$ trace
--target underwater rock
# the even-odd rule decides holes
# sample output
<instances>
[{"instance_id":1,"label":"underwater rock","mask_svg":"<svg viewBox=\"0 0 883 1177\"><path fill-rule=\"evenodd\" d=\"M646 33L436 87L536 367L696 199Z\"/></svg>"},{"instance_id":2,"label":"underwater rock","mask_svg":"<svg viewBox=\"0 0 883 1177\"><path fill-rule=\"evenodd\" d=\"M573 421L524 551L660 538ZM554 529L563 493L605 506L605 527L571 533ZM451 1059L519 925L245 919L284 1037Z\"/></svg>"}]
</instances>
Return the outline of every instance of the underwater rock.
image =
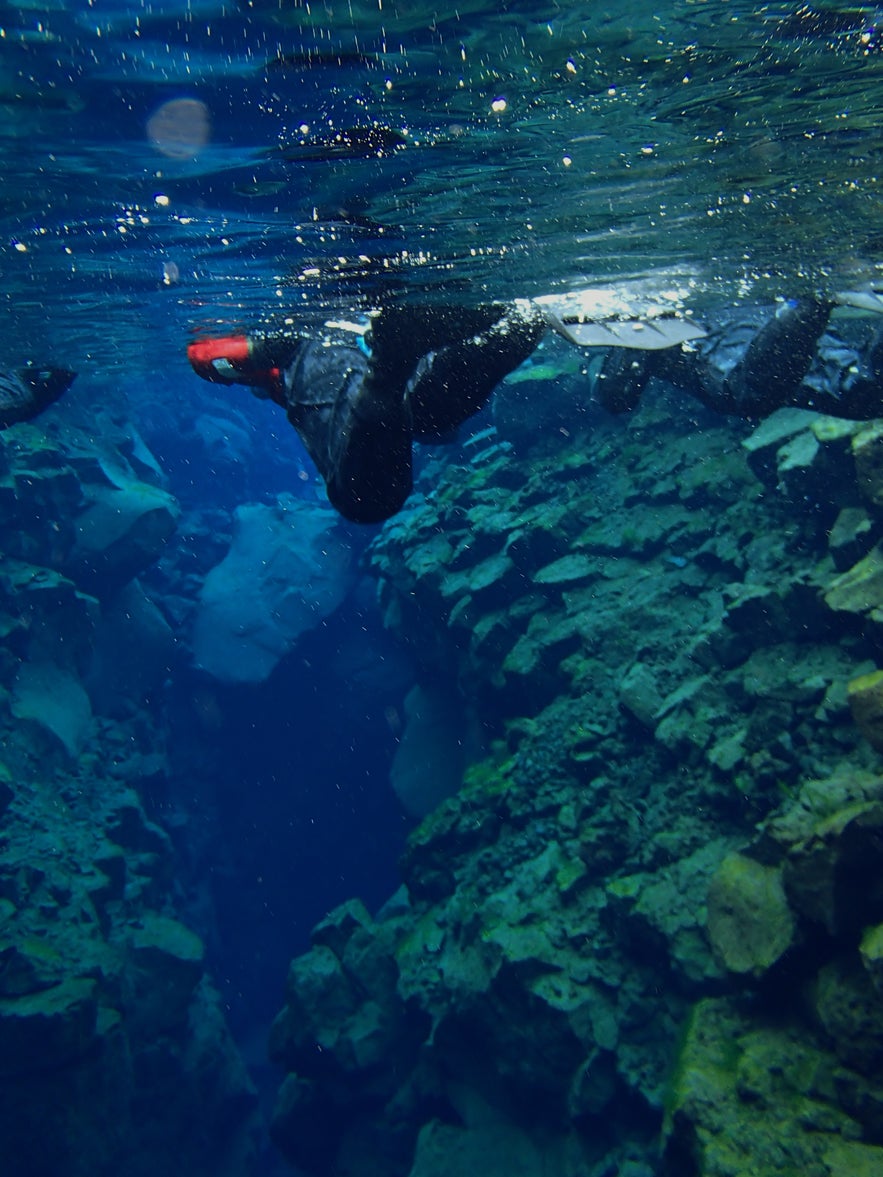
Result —
<instances>
[{"instance_id":1,"label":"underwater rock","mask_svg":"<svg viewBox=\"0 0 883 1177\"><path fill-rule=\"evenodd\" d=\"M35 936L0 944L0 997L17 997L45 990L63 982L70 964L59 951L39 937Z\"/></svg>"},{"instance_id":2,"label":"underwater rock","mask_svg":"<svg viewBox=\"0 0 883 1177\"><path fill-rule=\"evenodd\" d=\"M847 1072L822 1048L805 1025L753 1016L725 998L702 1000L694 1007L686 1026L672 1080L664 1129L663 1177L742 1177L747 1171L757 1175L791 1172L819 1173L832 1177L869 1176L883 1170L883 1150L858 1111L875 1098L860 1075ZM839 1092L852 1087L849 1111L840 1106Z\"/></svg>"},{"instance_id":3,"label":"underwater rock","mask_svg":"<svg viewBox=\"0 0 883 1177\"><path fill-rule=\"evenodd\" d=\"M883 423L876 421L865 426L852 437L852 449L858 485L863 497L877 508L883 508Z\"/></svg>"},{"instance_id":4,"label":"underwater rock","mask_svg":"<svg viewBox=\"0 0 883 1177\"><path fill-rule=\"evenodd\" d=\"M707 923L709 937L715 955L730 972L760 976L781 958L794 942L796 925L786 897L780 869L764 865L735 852L726 857L713 877L709 888Z\"/></svg>"},{"instance_id":5,"label":"underwater rock","mask_svg":"<svg viewBox=\"0 0 883 1177\"><path fill-rule=\"evenodd\" d=\"M673 968L688 982L694 984L720 975L720 970L710 956L704 932L706 920L706 898L710 878L729 846L717 840L672 864L653 873L619 876L608 885L607 892L613 906L628 922L628 933L639 956L664 948Z\"/></svg>"},{"instance_id":6,"label":"underwater rock","mask_svg":"<svg viewBox=\"0 0 883 1177\"><path fill-rule=\"evenodd\" d=\"M68 978L53 986L20 996L0 999L0 1079L28 1073L35 1069L64 1067L83 1057L92 1046L97 1016L97 985L93 978Z\"/></svg>"},{"instance_id":7,"label":"underwater rock","mask_svg":"<svg viewBox=\"0 0 883 1177\"><path fill-rule=\"evenodd\" d=\"M883 751L883 671L875 670L850 681L847 685L848 701L853 718L860 732L876 750Z\"/></svg>"},{"instance_id":8,"label":"underwater rock","mask_svg":"<svg viewBox=\"0 0 883 1177\"><path fill-rule=\"evenodd\" d=\"M273 506L250 504L237 508L233 544L224 559L209 572L202 587L193 633L194 665L224 683L256 683L264 681L283 658L294 648L300 635L314 628L338 608L355 582L354 552L334 512L288 498Z\"/></svg>"},{"instance_id":9,"label":"underwater rock","mask_svg":"<svg viewBox=\"0 0 883 1177\"><path fill-rule=\"evenodd\" d=\"M548 1154L514 1123L495 1118L490 1108L484 1111L485 1122L467 1123L461 1126L434 1120L427 1123L419 1133L409 1177L446 1177L453 1172L464 1173L480 1173L485 1177L535 1177L550 1161ZM473 1108L469 1120L478 1119Z\"/></svg>"},{"instance_id":10,"label":"underwater rock","mask_svg":"<svg viewBox=\"0 0 883 1177\"><path fill-rule=\"evenodd\" d=\"M131 967L127 973L127 991L123 998L127 1017L136 1033L146 1038L168 1032L185 1024L188 1006L203 972L204 949L200 938L176 920L149 911L132 931L130 942Z\"/></svg>"},{"instance_id":11,"label":"underwater rock","mask_svg":"<svg viewBox=\"0 0 883 1177\"><path fill-rule=\"evenodd\" d=\"M460 787L471 744L476 741L467 739L466 721L462 705L446 691L432 687L417 685L409 692L404 701L404 728L391 765L390 778L393 789L407 812L417 818L423 818Z\"/></svg>"},{"instance_id":12,"label":"underwater rock","mask_svg":"<svg viewBox=\"0 0 883 1177\"><path fill-rule=\"evenodd\" d=\"M857 935L860 928L883 917L883 889L874 872L879 840L883 831L883 801L857 801L815 821L808 836L790 848L784 863L784 883L791 907L833 935Z\"/></svg>"},{"instance_id":13,"label":"underwater rock","mask_svg":"<svg viewBox=\"0 0 883 1177\"><path fill-rule=\"evenodd\" d=\"M799 411L762 424L743 457L742 426L706 413L652 385L629 421L593 418L591 431L556 438L555 453L526 435L522 453L434 469L425 495L379 532L367 553L387 627L404 647L421 651L421 679L456 695L485 734L485 758L465 767L462 786L427 816L409 838L400 868L407 892L371 920L355 909L317 930L313 952L293 966L290 993L274 1035L277 1060L289 1069L276 1126L290 1159L320 1173L397 1177L441 1168L445 1148L468 1166L494 1167L484 1143L496 1139L500 1158L520 1133L526 1159L539 1147L546 1164L573 1174L628 1172L621 1142L636 1146L627 1163L639 1174L655 1171L654 1140L667 1107L666 1177L736 1177L785 1171L793 1161L799 1171L847 1175L880 1162L883 1117L870 1080L838 1059L821 1023L780 992L810 993L821 965L848 956L873 979L872 940L859 966L859 938L883 922L883 891L874 857L883 785L849 715L845 683L871 668L863 622L821 598L832 589L832 562L862 557L875 531L872 503L858 516L851 428ZM729 996L691 1018L692 1001ZM671 1071L684 1021L688 1051ZM378 1042L395 1063L379 1075Z\"/></svg>"},{"instance_id":14,"label":"underwater rock","mask_svg":"<svg viewBox=\"0 0 883 1177\"><path fill-rule=\"evenodd\" d=\"M830 582L825 592L825 602L833 611L864 615L877 625L883 623L883 548L878 544L853 566Z\"/></svg>"},{"instance_id":15,"label":"underwater rock","mask_svg":"<svg viewBox=\"0 0 883 1177\"><path fill-rule=\"evenodd\" d=\"M50 663L29 662L22 665L13 683L12 712L17 719L30 722L57 741L72 760L77 757L92 730L92 710L88 694L80 681L70 671Z\"/></svg>"},{"instance_id":16,"label":"underwater rock","mask_svg":"<svg viewBox=\"0 0 883 1177\"><path fill-rule=\"evenodd\" d=\"M808 433L813 422L818 419L818 414L811 411L797 408L783 408L774 412L764 419L742 443L748 458L749 465L760 481L766 485L775 485L778 480L779 452L782 446L802 434Z\"/></svg>"},{"instance_id":17,"label":"underwater rock","mask_svg":"<svg viewBox=\"0 0 883 1177\"><path fill-rule=\"evenodd\" d=\"M812 1009L834 1052L841 1062L873 1080L879 1079L880 1068L883 1063L883 1015L881 1011L879 994L868 973L856 960L838 958L823 966L819 972L811 991Z\"/></svg>"},{"instance_id":18,"label":"underwater rock","mask_svg":"<svg viewBox=\"0 0 883 1177\"><path fill-rule=\"evenodd\" d=\"M597 562L585 554L574 553L563 557L541 568L533 576L534 583L546 585L567 584L591 579L598 575Z\"/></svg>"},{"instance_id":19,"label":"underwater rock","mask_svg":"<svg viewBox=\"0 0 883 1177\"><path fill-rule=\"evenodd\" d=\"M164 475L135 429L123 430L105 417L97 440L94 425L87 430L65 423L48 435L36 426L23 426L7 432L0 441L5 471L0 478L0 497L5 503L4 518L13 533L6 555L67 574L82 588L101 597L111 593L155 561L175 527L179 511L175 500L163 487Z\"/></svg>"},{"instance_id":20,"label":"underwater rock","mask_svg":"<svg viewBox=\"0 0 883 1177\"><path fill-rule=\"evenodd\" d=\"M864 556L872 544L875 530L874 525L867 511L861 507L844 507L838 514L830 530L828 540L829 550L837 572L845 572Z\"/></svg>"},{"instance_id":21,"label":"underwater rock","mask_svg":"<svg viewBox=\"0 0 883 1177\"><path fill-rule=\"evenodd\" d=\"M6 766L0 761L0 819L3 818L7 810L15 798L15 791L11 783L11 776Z\"/></svg>"},{"instance_id":22,"label":"underwater rock","mask_svg":"<svg viewBox=\"0 0 883 1177\"><path fill-rule=\"evenodd\" d=\"M108 839L128 851L166 857L171 857L171 842L167 833L158 825L148 820L137 793L132 789L118 787L102 802L101 817Z\"/></svg>"},{"instance_id":23,"label":"underwater rock","mask_svg":"<svg viewBox=\"0 0 883 1177\"><path fill-rule=\"evenodd\" d=\"M76 541L66 564L75 580L99 595L104 595L135 577L155 562L175 529L179 515L178 503L167 491L144 482L128 481L122 485L110 487L93 486L89 488L86 507L76 519Z\"/></svg>"},{"instance_id":24,"label":"underwater rock","mask_svg":"<svg viewBox=\"0 0 883 1177\"><path fill-rule=\"evenodd\" d=\"M92 597L80 592L72 581L54 570L13 560L0 560L0 609L2 640L15 643L19 656L30 662L44 662L64 668L77 677L84 671L91 656L94 631L100 612L98 602Z\"/></svg>"},{"instance_id":25,"label":"underwater rock","mask_svg":"<svg viewBox=\"0 0 883 1177\"><path fill-rule=\"evenodd\" d=\"M643 725L652 730L663 705L663 697L657 687L655 677L648 667L640 663L635 663L627 672L619 685L619 696L621 705Z\"/></svg>"},{"instance_id":26,"label":"underwater rock","mask_svg":"<svg viewBox=\"0 0 883 1177\"><path fill-rule=\"evenodd\" d=\"M133 580L105 605L95 632L93 655L86 682L93 707L104 716L117 716L149 700L167 679L175 659L176 641L173 632L157 606L146 594L139 581Z\"/></svg>"},{"instance_id":27,"label":"underwater rock","mask_svg":"<svg viewBox=\"0 0 883 1177\"><path fill-rule=\"evenodd\" d=\"M842 505L843 497L855 502L855 465L851 445L853 437L863 429L863 424L795 408L785 408L772 413L743 443L748 455L749 464L758 478L768 486L775 487L795 503L815 502Z\"/></svg>"},{"instance_id":28,"label":"underwater rock","mask_svg":"<svg viewBox=\"0 0 883 1177\"><path fill-rule=\"evenodd\" d=\"M273 1024L270 1040L270 1057L290 1072L280 1090L271 1122L271 1135L287 1160L314 1175L333 1174L340 1156L367 1154L383 1165L383 1172L405 1176L416 1130L408 1121L408 1084L419 1046L428 1029L426 1020L415 1014L407 1015L396 987L398 972L387 937L360 905L347 904L333 913L315 930L315 947L292 963L288 976L286 1005Z\"/></svg>"},{"instance_id":29,"label":"underwater rock","mask_svg":"<svg viewBox=\"0 0 883 1177\"><path fill-rule=\"evenodd\" d=\"M818 938L820 929L838 936L857 937L859 930L883 917L883 892L869 867L883 802L883 778L843 766L836 774L823 778L807 780L761 822L745 853L751 862L780 869L789 906L800 924L802 934Z\"/></svg>"},{"instance_id":30,"label":"underwater rock","mask_svg":"<svg viewBox=\"0 0 883 1177\"><path fill-rule=\"evenodd\" d=\"M869 976L878 994L883 997L883 924L878 924L864 930L859 947L860 956L862 964Z\"/></svg>"}]
</instances>

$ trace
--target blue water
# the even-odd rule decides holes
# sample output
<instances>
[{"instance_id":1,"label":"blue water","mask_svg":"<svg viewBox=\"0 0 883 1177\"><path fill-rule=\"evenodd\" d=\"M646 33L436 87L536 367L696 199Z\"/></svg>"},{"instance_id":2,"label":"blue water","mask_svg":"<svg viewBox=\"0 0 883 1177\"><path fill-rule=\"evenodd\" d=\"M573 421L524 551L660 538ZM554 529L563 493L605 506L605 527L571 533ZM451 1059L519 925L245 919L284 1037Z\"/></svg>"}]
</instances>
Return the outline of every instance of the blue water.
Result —
<instances>
[{"instance_id":1,"label":"blue water","mask_svg":"<svg viewBox=\"0 0 883 1177\"><path fill-rule=\"evenodd\" d=\"M94 709L100 738L78 767L23 735L9 759L33 781L101 779L118 744L160 759L161 770L132 772L145 814L170 837L175 857L155 902L200 934L225 1017L267 1109L279 1079L265 1061L263 1040L284 999L286 969L326 911L355 895L376 911L400 885L398 859L414 821L388 783L407 695L431 649L398 646L384 624L373 579L357 572L374 529L343 528L355 579L343 605L318 619L264 682L238 684L201 671L192 658L190 628L201 583L229 548L239 505L325 507L322 482L280 411L239 388L210 388L190 372L184 349L194 336L262 327L309 332L332 318L361 318L380 301L479 302L587 290L611 292L636 309L660 303L702 317L724 307L819 291L871 288L883 279L880 111L883 98L883 18L877 7L685 0L617 6L520 0L436 8L419 0L242 1L54 0L50 4L0 3L0 369L58 363L79 373L71 392L34 426L46 447L74 433L103 453L118 433L142 438L182 514L166 549L138 573L145 593L165 611L176 642L165 672L136 704ZM7 534L2 556L22 560L27 528L43 538L49 510L37 504L27 524ZM4 691L37 647L17 630L4 649ZM107 612L120 584L99 578L87 586ZM280 1172L262 1124L260 1175ZM35 1161L30 1177L80 1177Z\"/></svg>"}]
</instances>

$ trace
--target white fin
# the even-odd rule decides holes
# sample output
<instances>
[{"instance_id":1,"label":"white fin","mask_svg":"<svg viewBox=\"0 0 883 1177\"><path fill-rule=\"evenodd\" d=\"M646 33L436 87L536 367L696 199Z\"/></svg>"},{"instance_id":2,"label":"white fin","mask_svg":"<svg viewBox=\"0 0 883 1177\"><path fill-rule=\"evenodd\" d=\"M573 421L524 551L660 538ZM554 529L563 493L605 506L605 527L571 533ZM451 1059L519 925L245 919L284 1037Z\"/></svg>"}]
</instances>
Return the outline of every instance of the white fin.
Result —
<instances>
[{"instance_id":1,"label":"white fin","mask_svg":"<svg viewBox=\"0 0 883 1177\"><path fill-rule=\"evenodd\" d=\"M873 290L869 289L861 291L842 291L834 294L835 303L841 305L883 314L883 295Z\"/></svg>"},{"instance_id":2,"label":"white fin","mask_svg":"<svg viewBox=\"0 0 883 1177\"><path fill-rule=\"evenodd\" d=\"M583 320L574 316L561 317L546 307L541 309L549 326L570 342L584 347L622 347L643 350L657 350L679 345L685 342L705 337L706 331L696 323L676 316L665 316L631 319Z\"/></svg>"}]
</instances>

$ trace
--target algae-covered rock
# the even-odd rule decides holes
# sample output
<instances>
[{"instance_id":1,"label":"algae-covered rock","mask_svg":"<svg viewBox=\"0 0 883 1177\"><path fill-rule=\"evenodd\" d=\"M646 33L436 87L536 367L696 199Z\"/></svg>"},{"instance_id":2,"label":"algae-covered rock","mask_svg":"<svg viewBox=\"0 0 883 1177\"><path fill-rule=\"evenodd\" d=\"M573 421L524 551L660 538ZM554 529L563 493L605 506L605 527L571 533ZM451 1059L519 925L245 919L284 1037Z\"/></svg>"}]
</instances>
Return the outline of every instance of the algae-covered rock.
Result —
<instances>
[{"instance_id":1,"label":"algae-covered rock","mask_svg":"<svg viewBox=\"0 0 883 1177\"><path fill-rule=\"evenodd\" d=\"M647 666L636 662L626 673L619 685L619 694L621 705L646 727L652 729L662 708L664 700L652 671Z\"/></svg>"},{"instance_id":2,"label":"algae-covered rock","mask_svg":"<svg viewBox=\"0 0 883 1177\"><path fill-rule=\"evenodd\" d=\"M883 1149L873 1140L862 1140L863 1124L838 1105L837 1089L849 1079L805 1027L741 1013L728 999L706 999L695 1005L686 1025L671 1084L664 1135L663 1170L666 1177L772 1177L800 1173L824 1176L883 1172ZM861 1076L852 1074L852 1082L862 1086ZM864 1088L865 1101L871 1093Z\"/></svg>"},{"instance_id":3,"label":"algae-covered rock","mask_svg":"<svg viewBox=\"0 0 883 1177\"><path fill-rule=\"evenodd\" d=\"M864 426L852 439L852 451L858 484L863 496L876 507L883 507L883 423L875 421Z\"/></svg>"},{"instance_id":4,"label":"algae-covered rock","mask_svg":"<svg viewBox=\"0 0 883 1177\"><path fill-rule=\"evenodd\" d=\"M749 464L759 479L769 485L774 485L794 502L804 502L808 499L826 503L836 502L845 487L854 486L854 466L850 446L853 437L862 427L858 423L795 408L785 408L775 412L761 424L743 444L747 450Z\"/></svg>"},{"instance_id":5,"label":"algae-covered rock","mask_svg":"<svg viewBox=\"0 0 883 1177\"><path fill-rule=\"evenodd\" d=\"M312 930L311 937L313 944L328 947L338 959L342 956L347 944L355 932L361 929L370 929L373 925L373 921L364 903L357 899L351 899L340 905L331 912Z\"/></svg>"},{"instance_id":6,"label":"algae-covered rock","mask_svg":"<svg viewBox=\"0 0 883 1177\"><path fill-rule=\"evenodd\" d=\"M710 879L727 848L725 842L717 841L698 848L694 853L652 873L621 876L608 884L607 893L613 904L628 919L628 931L636 945L643 944L645 952L658 954L663 945L673 969L692 983L720 975L720 969L711 958L704 930L706 919L706 898Z\"/></svg>"},{"instance_id":7,"label":"algae-covered rock","mask_svg":"<svg viewBox=\"0 0 883 1177\"><path fill-rule=\"evenodd\" d=\"M831 610L868 616L875 621L883 620L883 551L879 544L849 569L831 581L825 593L825 601Z\"/></svg>"},{"instance_id":8,"label":"algae-covered rock","mask_svg":"<svg viewBox=\"0 0 883 1177\"><path fill-rule=\"evenodd\" d=\"M45 939L36 936L22 937L5 942L0 941L0 997L20 996L49 988L63 981L69 969L69 963L55 945Z\"/></svg>"},{"instance_id":9,"label":"algae-covered rock","mask_svg":"<svg viewBox=\"0 0 883 1177\"><path fill-rule=\"evenodd\" d=\"M817 414L810 411L796 408L784 408L771 413L742 443L748 457L749 465L761 482L774 485L778 479L779 452L781 447L800 435L808 432L813 421L817 419Z\"/></svg>"},{"instance_id":10,"label":"algae-covered rock","mask_svg":"<svg viewBox=\"0 0 883 1177\"><path fill-rule=\"evenodd\" d=\"M534 582L538 584L550 585L561 584L577 581L583 581L597 575L597 562L585 554L574 553L563 557L539 569L534 576Z\"/></svg>"},{"instance_id":11,"label":"algae-covered rock","mask_svg":"<svg viewBox=\"0 0 883 1177\"><path fill-rule=\"evenodd\" d=\"M421 656L420 679L455 691L483 727L491 756L464 772L465 785L430 814L410 838L401 866L408 894L370 920L352 911L317 931L316 948L293 969L288 1002L274 1032L274 1056L290 1070L291 1109L277 1121L291 1159L359 1177L406 1177L454 1167L519 1166L508 1148L516 1129L526 1137L522 1154L571 1177L631 1172L617 1148L643 1137L636 1172L655 1171L654 1143L678 1027L695 995L729 995L691 1025L673 1083L665 1151L669 1177L830 1177L831 1166L879 1161L883 1104L870 1079L839 1059L809 998L820 966L856 954L860 934L883 921L877 809L883 798L872 753L849 720L845 683L871 667L865 615L840 613L822 599L842 567L863 557L876 534L873 503L857 515L850 425L791 411L760 428L752 452L767 487L762 494L738 449L745 427L684 406L654 383L628 423L594 420L592 432L557 441L554 460L537 440L528 457L434 469L425 499L383 528L367 553L388 627ZM871 936L863 969L873 978Z\"/></svg>"},{"instance_id":12,"label":"algae-covered rock","mask_svg":"<svg viewBox=\"0 0 883 1177\"><path fill-rule=\"evenodd\" d=\"M878 924L866 929L862 936L859 948L862 963L878 993L883 997L883 924Z\"/></svg>"},{"instance_id":13,"label":"algae-covered rock","mask_svg":"<svg viewBox=\"0 0 883 1177\"><path fill-rule=\"evenodd\" d=\"M790 904L794 910L835 935L857 935L862 928L883 916L883 884L876 869L879 858L879 843L883 826L883 803L876 800L853 800L830 814L811 822L804 838L790 847L783 865L783 879Z\"/></svg>"},{"instance_id":14,"label":"algae-covered rock","mask_svg":"<svg viewBox=\"0 0 883 1177\"><path fill-rule=\"evenodd\" d=\"M869 974L854 960L838 959L828 963L820 970L812 990L813 1010L837 1057L845 1064L874 1079L878 1078L883 1058L883 1013L878 992Z\"/></svg>"},{"instance_id":15,"label":"algae-covered rock","mask_svg":"<svg viewBox=\"0 0 883 1177\"><path fill-rule=\"evenodd\" d=\"M763 865L741 854L733 853L725 858L712 879L708 895L708 932L714 953L729 971L742 974L762 975L786 953L794 941L796 925L786 897L780 868Z\"/></svg>"},{"instance_id":16,"label":"algae-covered rock","mask_svg":"<svg viewBox=\"0 0 883 1177\"><path fill-rule=\"evenodd\" d=\"M852 680L847 684L848 701L853 718L861 733L876 750L883 751L883 671L876 670Z\"/></svg>"},{"instance_id":17,"label":"algae-covered rock","mask_svg":"<svg viewBox=\"0 0 883 1177\"><path fill-rule=\"evenodd\" d=\"M863 507L849 507L840 510L828 534L828 547L837 572L845 572L864 556L873 541L874 525L868 513Z\"/></svg>"}]
</instances>

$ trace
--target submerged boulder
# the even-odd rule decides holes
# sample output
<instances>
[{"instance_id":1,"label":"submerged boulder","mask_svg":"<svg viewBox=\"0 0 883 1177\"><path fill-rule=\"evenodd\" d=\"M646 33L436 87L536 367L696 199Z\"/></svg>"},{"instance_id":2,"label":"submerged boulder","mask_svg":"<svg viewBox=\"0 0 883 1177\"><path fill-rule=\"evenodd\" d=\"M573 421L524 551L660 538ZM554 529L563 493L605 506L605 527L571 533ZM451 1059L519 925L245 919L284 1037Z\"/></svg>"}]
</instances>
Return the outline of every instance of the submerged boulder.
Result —
<instances>
[{"instance_id":1,"label":"submerged boulder","mask_svg":"<svg viewBox=\"0 0 883 1177\"><path fill-rule=\"evenodd\" d=\"M796 929L795 920L788 904L780 869L761 864L741 854L734 853L726 857L711 882L708 898L708 931L714 952L728 970L735 973L760 975L771 967L793 944Z\"/></svg>"},{"instance_id":2,"label":"submerged boulder","mask_svg":"<svg viewBox=\"0 0 883 1177\"><path fill-rule=\"evenodd\" d=\"M162 488L128 478L122 485L89 487L87 505L77 520L76 540L67 565L75 579L97 593L106 593L130 580L155 562L175 528L180 513L176 500Z\"/></svg>"},{"instance_id":3,"label":"submerged boulder","mask_svg":"<svg viewBox=\"0 0 883 1177\"><path fill-rule=\"evenodd\" d=\"M254 683L266 680L278 663L294 648L301 635L319 625L338 608L355 582L355 554L336 515L331 511L285 497L276 505L247 504L236 509L233 542L225 558L209 572L202 587L193 632L194 663L219 681L230 683Z\"/></svg>"},{"instance_id":4,"label":"submerged boulder","mask_svg":"<svg viewBox=\"0 0 883 1177\"><path fill-rule=\"evenodd\" d=\"M13 684L12 713L17 719L29 721L58 742L72 759L78 755L91 732L92 726L92 710L88 694L79 679L67 669L51 663L25 663L20 669Z\"/></svg>"}]
</instances>

